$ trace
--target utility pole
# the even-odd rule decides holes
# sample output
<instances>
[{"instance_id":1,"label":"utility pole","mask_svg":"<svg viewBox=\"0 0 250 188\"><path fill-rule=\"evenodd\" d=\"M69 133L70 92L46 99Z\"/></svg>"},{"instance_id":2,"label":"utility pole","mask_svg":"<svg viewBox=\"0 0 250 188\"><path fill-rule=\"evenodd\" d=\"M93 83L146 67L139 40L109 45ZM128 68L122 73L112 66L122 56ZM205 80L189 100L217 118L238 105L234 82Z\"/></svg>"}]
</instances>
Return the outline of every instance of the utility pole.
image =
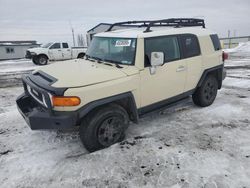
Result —
<instances>
[{"instance_id":1,"label":"utility pole","mask_svg":"<svg viewBox=\"0 0 250 188\"><path fill-rule=\"evenodd\" d=\"M72 27L72 31L73 43L74 48L75 46L75 42L74 29Z\"/></svg>"},{"instance_id":2,"label":"utility pole","mask_svg":"<svg viewBox=\"0 0 250 188\"><path fill-rule=\"evenodd\" d=\"M231 48L231 43L230 34L230 30L228 30L228 36L229 44L228 48Z\"/></svg>"},{"instance_id":3,"label":"utility pole","mask_svg":"<svg viewBox=\"0 0 250 188\"><path fill-rule=\"evenodd\" d=\"M69 21L70 26L71 28L73 41L73 45L75 48L75 41L74 30L72 26L71 21Z\"/></svg>"}]
</instances>

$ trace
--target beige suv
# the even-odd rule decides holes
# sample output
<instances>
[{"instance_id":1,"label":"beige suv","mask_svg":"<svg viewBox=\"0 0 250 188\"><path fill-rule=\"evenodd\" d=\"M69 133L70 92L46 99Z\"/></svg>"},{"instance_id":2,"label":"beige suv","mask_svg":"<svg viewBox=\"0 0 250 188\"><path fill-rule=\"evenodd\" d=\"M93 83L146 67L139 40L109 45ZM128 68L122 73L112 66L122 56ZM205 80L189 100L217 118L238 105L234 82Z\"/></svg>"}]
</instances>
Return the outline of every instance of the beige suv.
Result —
<instances>
[{"instance_id":1,"label":"beige suv","mask_svg":"<svg viewBox=\"0 0 250 188\"><path fill-rule=\"evenodd\" d=\"M226 56L222 52L217 34L205 28L204 20L198 19L167 19L154 21L138 21L115 23L105 32L95 35L86 53L86 59L72 60L39 68L31 74L23 77L23 82L25 91L17 100L17 107L32 130L41 129L64 129L79 126L80 137L87 150L92 151L107 147L123 139L130 121L137 123L140 116L178 101L191 95L195 104L203 107L211 105L216 98L217 90L221 88L225 74L223 61ZM116 26L131 25L128 29L113 30Z\"/></svg>"}]
</instances>

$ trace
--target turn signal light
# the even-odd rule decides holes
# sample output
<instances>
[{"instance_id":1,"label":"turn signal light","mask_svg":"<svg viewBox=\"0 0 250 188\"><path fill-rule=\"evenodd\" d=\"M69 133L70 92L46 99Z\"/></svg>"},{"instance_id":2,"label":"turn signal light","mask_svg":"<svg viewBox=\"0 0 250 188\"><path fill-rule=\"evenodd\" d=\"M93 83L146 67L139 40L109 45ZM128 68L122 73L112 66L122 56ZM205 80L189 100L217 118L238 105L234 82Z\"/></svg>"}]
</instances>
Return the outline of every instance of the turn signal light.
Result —
<instances>
[{"instance_id":1,"label":"turn signal light","mask_svg":"<svg viewBox=\"0 0 250 188\"><path fill-rule=\"evenodd\" d=\"M79 97L74 97L76 96L71 97L70 95L70 97L66 96L53 96L52 98L52 102L53 106L75 106L79 105L81 101Z\"/></svg>"}]
</instances>

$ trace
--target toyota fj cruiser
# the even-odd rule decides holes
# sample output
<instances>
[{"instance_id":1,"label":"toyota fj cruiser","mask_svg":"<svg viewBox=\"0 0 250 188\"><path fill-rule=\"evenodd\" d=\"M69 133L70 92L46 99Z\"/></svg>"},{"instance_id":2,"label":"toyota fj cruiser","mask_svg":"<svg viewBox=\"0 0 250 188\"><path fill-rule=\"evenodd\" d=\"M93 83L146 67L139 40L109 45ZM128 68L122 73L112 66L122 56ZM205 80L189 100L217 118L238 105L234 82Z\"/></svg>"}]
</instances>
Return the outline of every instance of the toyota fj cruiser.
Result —
<instances>
[{"instance_id":1,"label":"toyota fj cruiser","mask_svg":"<svg viewBox=\"0 0 250 188\"><path fill-rule=\"evenodd\" d=\"M223 54L217 34L205 28L204 20L198 19L176 19L171 19L152 21L136 21L115 23L105 32L96 34L93 39L84 59L72 60L39 68L31 74L23 77L24 93L16 99L17 105L20 112L32 130L41 129L64 129L79 126L80 137L87 150L92 151L107 147L122 140L130 121L137 123L139 118L144 114L163 107L192 95L193 102L197 105L203 107L211 105L216 98L217 90L221 88L225 74L223 61L227 57ZM114 26L130 24L134 26L128 29L112 30Z\"/></svg>"}]
</instances>

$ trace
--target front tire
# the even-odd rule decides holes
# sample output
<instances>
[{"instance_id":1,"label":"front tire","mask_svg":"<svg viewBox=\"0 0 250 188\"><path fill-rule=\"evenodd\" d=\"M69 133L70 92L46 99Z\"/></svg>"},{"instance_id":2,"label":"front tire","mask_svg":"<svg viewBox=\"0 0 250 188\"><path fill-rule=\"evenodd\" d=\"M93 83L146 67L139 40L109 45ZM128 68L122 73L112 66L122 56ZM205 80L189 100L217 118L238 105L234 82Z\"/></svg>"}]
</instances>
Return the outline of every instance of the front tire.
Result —
<instances>
[{"instance_id":1,"label":"front tire","mask_svg":"<svg viewBox=\"0 0 250 188\"><path fill-rule=\"evenodd\" d=\"M85 117L80 126L80 138L83 144L87 150L91 152L108 147L124 139L125 131L128 127L129 123L129 117L125 109L118 105L114 104L110 104L110 105L102 107L92 112Z\"/></svg>"},{"instance_id":2,"label":"front tire","mask_svg":"<svg viewBox=\"0 0 250 188\"><path fill-rule=\"evenodd\" d=\"M38 56L37 60L37 64L40 65L47 65L48 61L48 57L44 55L39 55L41 56Z\"/></svg>"},{"instance_id":3,"label":"front tire","mask_svg":"<svg viewBox=\"0 0 250 188\"><path fill-rule=\"evenodd\" d=\"M205 107L211 105L214 101L217 95L218 87L218 82L216 78L212 75L210 75L206 77L202 84L195 92L192 96L192 97L194 104L199 105L197 106Z\"/></svg>"},{"instance_id":4,"label":"front tire","mask_svg":"<svg viewBox=\"0 0 250 188\"><path fill-rule=\"evenodd\" d=\"M32 58L32 62L36 65L39 63L37 63L38 59L37 61L37 56L33 56Z\"/></svg>"}]
</instances>

